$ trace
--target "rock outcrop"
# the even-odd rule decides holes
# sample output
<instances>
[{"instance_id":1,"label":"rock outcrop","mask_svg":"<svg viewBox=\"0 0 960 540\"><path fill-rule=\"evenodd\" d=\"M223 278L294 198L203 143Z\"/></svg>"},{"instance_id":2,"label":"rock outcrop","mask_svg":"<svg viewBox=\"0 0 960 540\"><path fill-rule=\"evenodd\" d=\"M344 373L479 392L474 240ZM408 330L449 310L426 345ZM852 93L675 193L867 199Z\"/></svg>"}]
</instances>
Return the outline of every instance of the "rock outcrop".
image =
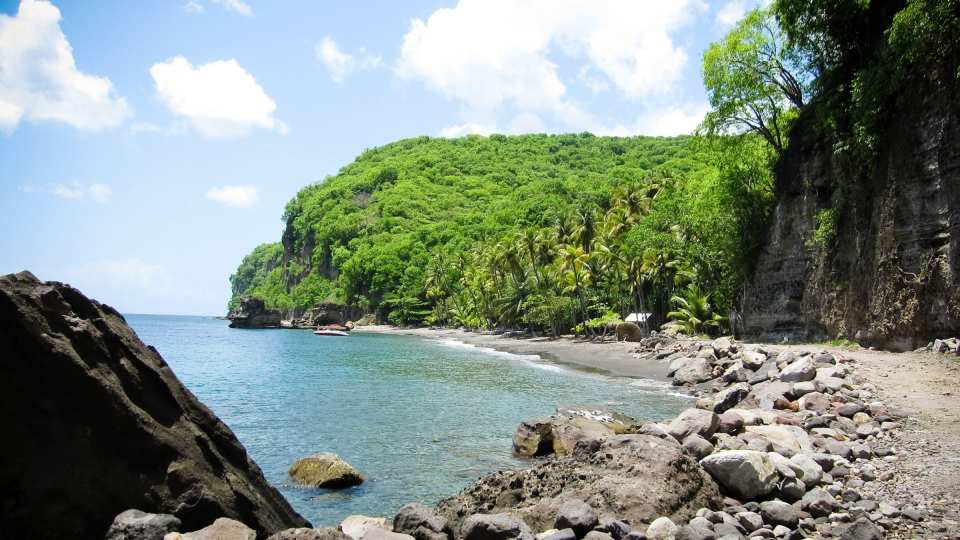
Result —
<instances>
[{"instance_id":1,"label":"rock outcrop","mask_svg":"<svg viewBox=\"0 0 960 540\"><path fill-rule=\"evenodd\" d=\"M571 453L578 442L586 439L593 440L603 439L615 435L635 432L640 426L634 419L603 407L561 407L551 416L522 422L513 436L513 450L516 455L523 457L536 457L554 454L563 456Z\"/></svg>"},{"instance_id":2,"label":"rock outcrop","mask_svg":"<svg viewBox=\"0 0 960 540\"><path fill-rule=\"evenodd\" d=\"M767 237L746 295L744 321L748 334L775 341L785 337L806 339L843 338L896 350L914 349L933 339L957 336L960 331L960 144L960 118L955 97L946 92L917 92L904 96L889 121L886 135L878 143L878 155L872 170L853 170L836 156L833 145L818 133L814 111L802 116L791 133L791 143L776 170L776 203ZM836 206L838 183L844 183L843 207L836 209L835 238L828 246L818 246L812 241L820 211Z\"/></svg>"},{"instance_id":3,"label":"rock outcrop","mask_svg":"<svg viewBox=\"0 0 960 540\"><path fill-rule=\"evenodd\" d=\"M699 508L719 504L719 488L704 470L683 451L679 443L649 435L628 434L612 436L604 440L581 441L570 456L552 459L525 470L499 472L482 478L456 496L441 502L437 510L452 523L459 524L469 516L479 513L494 514L508 511L520 516L531 528L545 530L553 527L559 510L566 501L577 499L589 504L601 517L616 517L632 523L649 522L664 515L688 518Z\"/></svg>"},{"instance_id":4,"label":"rock outcrop","mask_svg":"<svg viewBox=\"0 0 960 540\"><path fill-rule=\"evenodd\" d=\"M298 484L312 487L336 489L358 485L364 482L364 478L359 471L335 454L329 453L320 453L297 460L288 471L292 479Z\"/></svg>"},{"instance_id":5,"label":"rock outcrop","mask_svg":"<svg viewBox=\"0 0 960 540\"><path fill-rule=\"evenodd\" d=\"M239 520L264 535L283 529L308 525L267 481L228 427L182 385L157 351L143 343L115 309L89 299L72 287L55 282L42 282L27 272L0 277L0 416L5 419L5 444L0 445L0 538L103 538L115 516L130 508L174 516L182 522L181 530L199 530L223 516Z\"/></svg>"},{"instance_id":6,"label":"rock outcrop","mask_svg":"<svg viewBox=\"0 0 960 540\"><path fill-rule=\"evenodd\" d=\"M267 309L263 300L251 297L247 297L242 299L235 309L229 313L227 317L230 321L230 328L277 328L281 326L281 314L279 311Z\"/></svg>"}]
</instances>

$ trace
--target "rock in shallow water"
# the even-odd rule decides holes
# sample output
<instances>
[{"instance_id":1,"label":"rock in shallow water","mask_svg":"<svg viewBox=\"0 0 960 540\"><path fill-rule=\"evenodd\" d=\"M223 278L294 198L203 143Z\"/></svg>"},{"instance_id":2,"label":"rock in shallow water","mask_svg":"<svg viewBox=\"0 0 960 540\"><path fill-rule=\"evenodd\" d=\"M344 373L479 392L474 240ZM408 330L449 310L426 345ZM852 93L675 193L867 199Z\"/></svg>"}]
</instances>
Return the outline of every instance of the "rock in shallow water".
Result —
<instances>
[{"instance_id":1,"label":"rock in shallow water","mask_svg":"<svg viewBox=\"0 0 960 540\"><path fill-rule=\"evenodd\" d=\"M143 344L121 315L112 308L89 299L72 287L54 282L42 282L27 272L0 277L0 406L5 418L19 419L5 424L5 439L17 443L0 445L0 486L16 486L16 498L3 504L4 533L14 538L103 538L115 516L130 507L177 516L185 530L198 530L224 515L242 521L264 535L283 529L309 525L264 478L229 428L180 383L156 350ZM57 493L55 505L50 494Z\"/></svg>"},{"instance_id":2,"label":"rock in shallow water","mask_svg":"<svg viewBox=\"0 0 960 540\"><path fill-rule=\"evenodd\" d=\"M361 484L365 480L360 472L334 453L319 453L298 460L293 464L288 472L292 479L300 485L322 488L343 488Z\"/></svg>"}]
</instances>

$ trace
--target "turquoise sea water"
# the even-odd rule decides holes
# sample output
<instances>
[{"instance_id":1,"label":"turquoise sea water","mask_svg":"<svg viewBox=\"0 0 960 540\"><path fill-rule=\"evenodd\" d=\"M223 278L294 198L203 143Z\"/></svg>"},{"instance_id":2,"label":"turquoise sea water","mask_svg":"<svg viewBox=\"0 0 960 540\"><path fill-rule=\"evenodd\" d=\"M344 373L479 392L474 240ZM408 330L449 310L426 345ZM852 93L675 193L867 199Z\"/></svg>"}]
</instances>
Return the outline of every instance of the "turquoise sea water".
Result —
<instances>
[{"instance_id":1,"label":"turquoise sea water","mask_svg":"<svg viewBox=\"0 0 960 540\"><path fill-rule=\"evenodd\" d=\"M676 414L690 401L648 381L619 378L565 368L531 356L522 356L479 349L454 342L407 336L355 333L347 338L319 337L306 330L229 330L226 321L201 317L130 315L126 317L145 343L155 346L184 383L232 429L268 478L303 516L317 526L335 526L350 513L392 517L401 505L415 500L430 505L459 491L478 477L496 470L523 466L526 462L511 456L511 436L522 419L551 414L557 406L603 404L641 419L659 419ZM359 487L338 491L299 488L290 483L286 472L295 459L321 451L335 452L366 474L368 481Z\"/></svg>"}]
</instances>

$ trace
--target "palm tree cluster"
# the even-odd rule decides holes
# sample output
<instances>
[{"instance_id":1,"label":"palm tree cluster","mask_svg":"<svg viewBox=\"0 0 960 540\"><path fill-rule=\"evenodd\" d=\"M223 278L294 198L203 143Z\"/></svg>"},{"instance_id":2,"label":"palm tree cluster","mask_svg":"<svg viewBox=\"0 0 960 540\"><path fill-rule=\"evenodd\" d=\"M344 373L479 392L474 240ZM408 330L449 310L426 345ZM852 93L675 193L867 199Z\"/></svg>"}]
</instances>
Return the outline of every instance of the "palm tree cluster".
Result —
<instances>
[{"instance_id":1,"label":"palm tree cluster","mask_svg":"<svg viewBox=\"0 0 960 540\"><path fill-rule=\"evenodd\" d=\"M426 272L426 294L430 311L424 322L441 325L460 325L472 328L508 327L542 331L555 335L573 330L590 334L608 322L619 321L621 316L633 312L651 313L647 328L657 328L670 317L687 321L686 301L694 291L702 295L691 314L690 324L681 326L684 330L700 333L716 327L722 319L714 313L707 294L699 292L696 269L675 250L647 248L635 254L624 241L625 235L648 215L661 186L657 181L648 179L623 186L614 192L608 209L602 213L586 205L556 220L551 227L525 229L504 240L453 256L435 251ZM682 232L676 227L671 233L682 243Z\"/></svg>"}]
</instances>

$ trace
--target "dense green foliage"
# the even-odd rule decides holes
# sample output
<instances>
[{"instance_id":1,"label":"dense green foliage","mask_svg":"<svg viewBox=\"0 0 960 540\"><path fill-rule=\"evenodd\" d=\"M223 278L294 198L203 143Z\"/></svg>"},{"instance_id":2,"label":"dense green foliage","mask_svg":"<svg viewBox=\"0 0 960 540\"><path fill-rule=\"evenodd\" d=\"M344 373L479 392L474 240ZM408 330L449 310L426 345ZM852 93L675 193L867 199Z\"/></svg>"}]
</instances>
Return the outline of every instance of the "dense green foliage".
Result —
<instances>
[{"instance_id":1,"label":"dense green foliage","mask_svg":"<svg viewBox=\"0 0 960 540\"><path fill-rule=\"evenodd\" d=\"M634 311L653 311L656 323L664 321L675 292L693 283L713 292L720 310L730 308L738 284L749 272L750 253L755 249L770 200L769 150L753 136L713 140L693 138L611 138L584 135L472 136L459 139L410 139L367 151L336 175L302 190L286 207L284 243L288 256L287 265L278 264L277 245L261 246L243 262L232 280L235 298L243 294L261 297L273 308L302 311L323 298L353 304L396 324L435 323L475 327L510 326L536 328L559 334L579 325L586 331ZM303 294L304 287L317 294Z\"/></svg>"}]
</instances>

